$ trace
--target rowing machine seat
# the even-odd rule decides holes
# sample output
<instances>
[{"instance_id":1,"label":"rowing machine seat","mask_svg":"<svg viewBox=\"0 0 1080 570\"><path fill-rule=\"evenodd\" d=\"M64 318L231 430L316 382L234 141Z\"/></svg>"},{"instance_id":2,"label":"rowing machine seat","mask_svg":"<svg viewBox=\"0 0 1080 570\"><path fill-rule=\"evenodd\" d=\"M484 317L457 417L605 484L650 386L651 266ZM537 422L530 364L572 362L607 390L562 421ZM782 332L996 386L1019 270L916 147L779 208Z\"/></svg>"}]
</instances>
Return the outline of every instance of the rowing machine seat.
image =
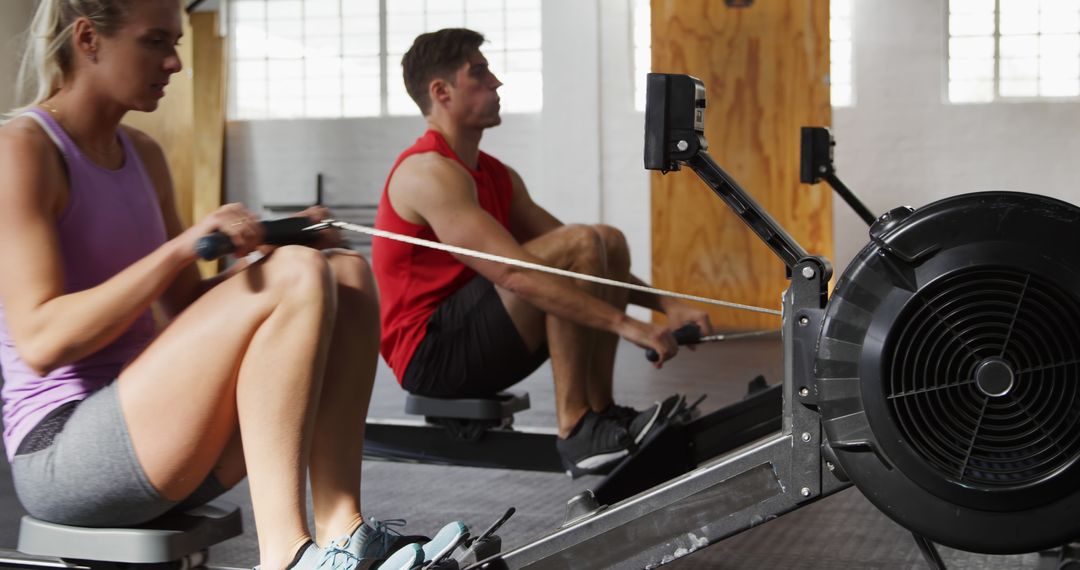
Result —
<instances>
[{"instance_id":1,"label":"rowing machine seat","mask_svg":"<svg viewBox=\"0 0 1080 570\"><path fill-rule=\"evenodd\" d=\"M435 398L411 394L407 395L405 412L409 414L431 417L478 420L502 420L510 418L516 413L531 407L528 392L504 391L487 398L469 398L451 399Z\"/></svg>"},{"instance_id":2,"label":"rowing machine seat","mask_svg":"<svg viewBox=\"0 0 1080 570\"><path fill-rule=\"evenodd\" d=\"M528 392L504 391L487 398L469 398L451 399L435 398L411 394L407 396L405 410L408 414L425 416L426 422L444 427L453 438L477 442L489 429L511 428L514 414L530 407Z\"/></svg>"},{"instance_id":3,"label":"rowing machine seat","mask_svg":"<svg viewBox=\"0 0 1080 570\"><path fill-rule=\"evenodd\" d=\"M145 524L129 528L95 528L70 526L46 522L27 515L21 519L17 550L28 555L56 557L68 561L76 561L94 567L102 567L102 562L115 563L156 564L187 560L190 568L204 563L208 547L243 533L240 507L223 501L214 501L182 513L171 513Z\"/></svg>"}]
</instances>

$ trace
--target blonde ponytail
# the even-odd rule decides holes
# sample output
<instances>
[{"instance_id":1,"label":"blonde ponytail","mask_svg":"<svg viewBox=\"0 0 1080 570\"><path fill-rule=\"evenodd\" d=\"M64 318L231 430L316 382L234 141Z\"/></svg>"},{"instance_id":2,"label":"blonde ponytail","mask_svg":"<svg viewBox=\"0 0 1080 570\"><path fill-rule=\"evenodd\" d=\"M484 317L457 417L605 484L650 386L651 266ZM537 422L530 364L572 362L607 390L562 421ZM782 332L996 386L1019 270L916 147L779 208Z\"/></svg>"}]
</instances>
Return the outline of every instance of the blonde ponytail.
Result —
<instances>
[{"instance_id":1,"label":"blonde ponytail","mask_svg":"<svg viewBox=\"0 0 1080 570\"><path fill-rule=\"evenodd\" d=\"M24 51L16 80L16 102L24 102L4 117L5 121L48 99L62 87L66 75L70 72L73 57L72 32L76 20L86 17L102 35L111 36L122 26L132 7L134 0L41 0L27 34Z\"/></svg>"}]
</instances>

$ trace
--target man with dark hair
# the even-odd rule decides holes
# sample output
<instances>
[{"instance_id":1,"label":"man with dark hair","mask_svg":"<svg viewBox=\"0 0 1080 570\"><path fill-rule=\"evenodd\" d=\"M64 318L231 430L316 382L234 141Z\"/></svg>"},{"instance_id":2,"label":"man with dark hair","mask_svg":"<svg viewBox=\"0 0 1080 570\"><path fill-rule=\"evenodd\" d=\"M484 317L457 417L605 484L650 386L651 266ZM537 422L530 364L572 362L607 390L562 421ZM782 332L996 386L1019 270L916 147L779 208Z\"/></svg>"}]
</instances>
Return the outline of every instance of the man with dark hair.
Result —
<instances>
[{"instance_id":1,"label":"man with dark hair","mask_svg":"<svg viewBox=\"0 0 1080 570\"><path fill-rule=\"evenodd\" d=\"M449 398L490 395L523 379L551 356L555 386L560 456L571 475L604 472L630 453L671 406L658 403L641 412L613 403L611 384L618 336L660 353L659 366L679 350L668 328L628 317L624 311L628 302L666 313L671 326L696 323L706 332L712 328L705 313L669 299L565 278L390 240L375 240L372 264L382 292L382 353L406 391L427 396ZM532 201L519 174L478 148L484 130L500 124L499 82L479 49L485 38L469 29L447 29L418 36L402 61L406 87L427 121L428 131L398 158L389 176L376 217L377 228L521 260L622 281L642 283L629 273L630 255L622 232L607 225L565 225Z\"/></svg>"},{"instance_id":2,"label":"man with dark hair","mask_svg":"<svg viewBox=\"0 0 1080 570\"><path fill-rule=\"evenodd\" d=\"M402 59L403 77L407 92L416 103L425 117L430 114L432 99L428 91L428 81L434 77L441 77L451 81L461 65L466 62L471 54L478 51L485 39L480 33L465 28L452 28L420 36Z\"/></svg>"}]
</instances>

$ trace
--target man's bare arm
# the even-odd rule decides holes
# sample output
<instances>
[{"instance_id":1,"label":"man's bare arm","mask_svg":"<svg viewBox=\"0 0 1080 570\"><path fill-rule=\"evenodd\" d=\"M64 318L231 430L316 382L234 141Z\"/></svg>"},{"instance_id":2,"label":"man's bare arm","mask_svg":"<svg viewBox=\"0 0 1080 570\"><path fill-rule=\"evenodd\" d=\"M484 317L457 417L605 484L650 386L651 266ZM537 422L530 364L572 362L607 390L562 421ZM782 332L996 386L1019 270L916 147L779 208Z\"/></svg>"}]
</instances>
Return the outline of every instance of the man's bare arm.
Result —
<instances>
[{"instance_id":1,"label":"man's bare arm","mask_svg":"<svg viewBox=\"0 0 1080 570\"><path fill-rule=\"evenodd\" d=\"M519 243L524 243L548 233L564 225L559 219L533 201L527 190L525 183L518 173L511 168L507 167L510 175L513 190L509 218L509 224L512 233Z\"/></svg>"},{"instance_id":2,"label":"man's bare arm","mask_svg":"<svg viewBox=\"0 0 1080 570\"><path fill-rule=\"evenodd\" d=\"M557 218L532 200L522 179L515 170L508 168L513 186L513 191L510 214L510 224L513 235L520 242L525 242L547 233L563 225ZM669 324L674 328L690 323L697 324L704 334L711 334L712 327L707 313L671 299L644 292L630 291L629 303L637 305L666 314L669 318ZM631 274L628 282L638 285L646 285L642 280Z\"/></svg>"}]
</instances>

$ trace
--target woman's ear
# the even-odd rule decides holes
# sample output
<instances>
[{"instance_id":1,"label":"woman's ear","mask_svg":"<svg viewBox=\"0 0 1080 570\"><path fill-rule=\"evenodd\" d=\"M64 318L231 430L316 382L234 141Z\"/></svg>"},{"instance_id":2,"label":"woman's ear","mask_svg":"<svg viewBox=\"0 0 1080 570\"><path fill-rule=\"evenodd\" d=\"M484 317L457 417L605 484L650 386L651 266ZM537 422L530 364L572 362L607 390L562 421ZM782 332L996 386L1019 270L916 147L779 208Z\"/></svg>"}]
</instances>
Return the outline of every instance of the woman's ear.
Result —
<instances>
[{"instance_id":1,"label":"woman's ear","mask_svg":"<svg viewBox=\"0 0 1080 570\"><path fill-rule=\"evenodd\" d=\"M80 57L85 58L93 63L97 63L97 55L99 44L99 38L97 30L87 18L81 17L76 20L72 27L72 33L76 57Z\"/></svg>"}]
</instances>

